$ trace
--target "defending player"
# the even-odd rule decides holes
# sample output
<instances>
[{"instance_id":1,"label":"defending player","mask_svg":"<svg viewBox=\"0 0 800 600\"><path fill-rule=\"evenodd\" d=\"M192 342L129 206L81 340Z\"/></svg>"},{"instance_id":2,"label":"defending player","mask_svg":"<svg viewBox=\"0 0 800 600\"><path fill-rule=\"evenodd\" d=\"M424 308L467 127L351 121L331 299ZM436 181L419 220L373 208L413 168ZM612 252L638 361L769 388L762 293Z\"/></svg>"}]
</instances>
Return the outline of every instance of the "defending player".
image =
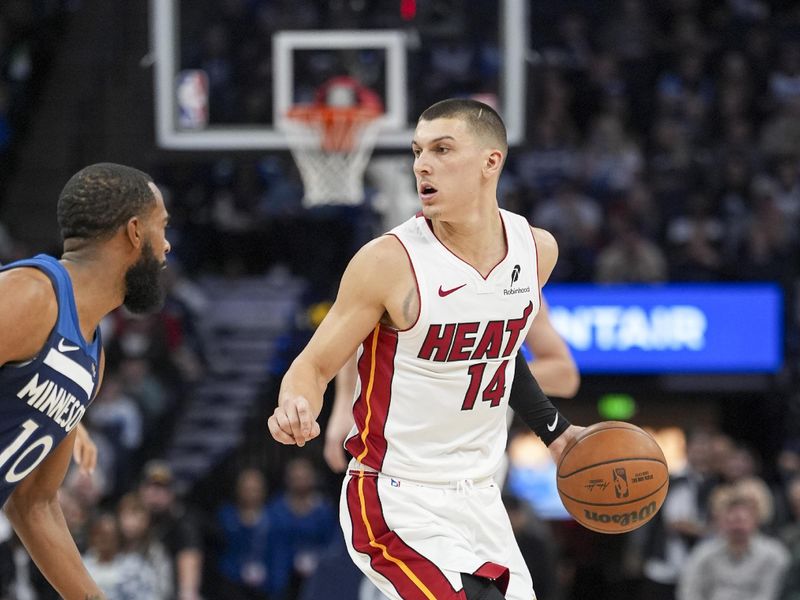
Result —
<instances>
[{"instance_id":1,"label":"defending player","mask_svg":"<svg viewBox=\"0 0 800 600\"><path fill-rule=\"evenodd\" d=\"M68 466L81 417L98 392L105 364L98 324L103 317L123 303L134 312L146 312L159 306L163 295L159 280L170 246L165 237L167 214L161 194L148 175L129 167L106 163L88 166L69 179L58 199L58 220L64 242L61 260L42 255L0 267L0 395L3 407L0 413L0 500L16 532L45 577L65 600L92 600L104 597L82 564L79 553L69 532L56 495Z\"/></svg>"},{"instance_id":2,"label":"defending player","mask_svg":"<svg viewBox=\"0 0 800 600\"><path fill-rule=\"evenodd\" d=\"M557 245L548 232L530 227L523 218L499 209L495 192L507 149L505 127L494 109L472 100L447 100L430 107L419 118L412 147L415 157L414 170L423 207L420 214L361 249L346 268L334 306L282 380L278 406L268 422L271 433L279 442L302 445L319 434L318 417L325 387L363 341L359 362L362 392L353 409L359 434L348 441L348 450L355 458L344 482L340 516L352 559L388 597L405 599L491 599L530 600L534 595L531 579L518 548L492 476L503 457L506 439L506 410L511 382L529 383L512 406L543 439L556 460L579 429L562 418L538 388L518 351L541 304L540 289L556 265Z\"/></svg>"}]
</instances>

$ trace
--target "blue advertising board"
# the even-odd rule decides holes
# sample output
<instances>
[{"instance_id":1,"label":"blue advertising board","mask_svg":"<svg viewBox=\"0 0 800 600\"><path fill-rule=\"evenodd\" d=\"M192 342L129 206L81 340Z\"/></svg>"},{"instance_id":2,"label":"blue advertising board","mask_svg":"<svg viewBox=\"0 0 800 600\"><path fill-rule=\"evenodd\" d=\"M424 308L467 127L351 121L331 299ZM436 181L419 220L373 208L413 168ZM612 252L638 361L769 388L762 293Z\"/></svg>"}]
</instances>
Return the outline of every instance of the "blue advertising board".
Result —
<instances>
[{"instance_id":1,"label":"blue advertising board","mask_svg":"<svg viewBox=\"0 0 800 600\"><path fill-rule=\"evenodd\" d=\"M783 302L781 288L772 284L690 284L636 285L548 284L544 290L554 326L568 342L581 373L742 373L773 372L780 369L783 358Z\"/></svg>"}]
</instances>

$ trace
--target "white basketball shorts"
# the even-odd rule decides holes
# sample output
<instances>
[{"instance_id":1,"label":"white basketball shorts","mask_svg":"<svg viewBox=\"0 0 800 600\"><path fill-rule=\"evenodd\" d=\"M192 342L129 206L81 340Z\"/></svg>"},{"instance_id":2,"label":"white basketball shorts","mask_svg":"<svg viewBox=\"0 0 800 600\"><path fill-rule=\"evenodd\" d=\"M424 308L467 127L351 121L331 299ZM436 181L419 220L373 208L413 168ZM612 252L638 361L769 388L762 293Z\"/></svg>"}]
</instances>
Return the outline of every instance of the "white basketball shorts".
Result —
<instances>
[{"instance_id":1,"label":"white basketball shorts","mask_svg":"<svg viewBox=\"0 0 800 600\"><path fill-rule=\"evenodd\" d=\"M508 600L535 600L531 577L517 544L498 487L492 478L476 481L431 484L395 478L368 470L353 461L343 484L340 507L340 520L350 556L367 577L389 598L395 600L465 600L460 573L468 573L493 580Z\"/></svg>"}]
</instances>

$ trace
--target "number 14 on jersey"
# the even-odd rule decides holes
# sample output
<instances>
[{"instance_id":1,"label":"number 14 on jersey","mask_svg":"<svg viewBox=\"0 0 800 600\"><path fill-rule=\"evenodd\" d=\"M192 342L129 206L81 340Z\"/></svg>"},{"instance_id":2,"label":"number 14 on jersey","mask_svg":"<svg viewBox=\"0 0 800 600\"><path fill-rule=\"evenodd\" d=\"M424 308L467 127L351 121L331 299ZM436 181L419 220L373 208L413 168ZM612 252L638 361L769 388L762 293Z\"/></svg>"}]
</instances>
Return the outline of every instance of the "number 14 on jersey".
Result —
<instances>
[{"instance_id":1,"label":"number 14 on jersey","mask_svg":"<svg viewBox=\"0 0 800 600\"><path fill-rule=\"evenodd\" d=\"M504 360L500 364L489 382L482 392L482 401L489 402L491 407L495 407L499 405L505 392L505 383L506 379L505 372L509 360ZM479 393L485 371L488 363L483 362L471 365L468 369L470 377L470 382L462 405L461 410L471 410L473 409Z\"/></svg>"}]
</instances>

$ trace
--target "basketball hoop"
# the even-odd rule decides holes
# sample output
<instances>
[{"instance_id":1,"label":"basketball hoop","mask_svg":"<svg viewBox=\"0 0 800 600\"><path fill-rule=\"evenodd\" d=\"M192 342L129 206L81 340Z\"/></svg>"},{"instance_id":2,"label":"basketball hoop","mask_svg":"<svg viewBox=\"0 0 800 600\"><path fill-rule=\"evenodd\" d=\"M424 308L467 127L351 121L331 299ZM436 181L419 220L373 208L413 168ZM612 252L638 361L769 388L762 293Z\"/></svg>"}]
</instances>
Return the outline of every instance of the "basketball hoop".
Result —
<instances>
[{"instance_id":1,"label":"basketball hoop","mask_svg":"<svg viewBox=\"0 0 800 600\"><path fill-rule=\"evenodd\" d=\"M364 201L363 176L374 146L380 128L382 111L379 106L368 105L356 106L340 106L318 103L316 104L295 106L287 111L283 126L290 149L300 172L304 186L304 206L309 207L328 204L358 205Z\"/></svg>"}]
</instances>

